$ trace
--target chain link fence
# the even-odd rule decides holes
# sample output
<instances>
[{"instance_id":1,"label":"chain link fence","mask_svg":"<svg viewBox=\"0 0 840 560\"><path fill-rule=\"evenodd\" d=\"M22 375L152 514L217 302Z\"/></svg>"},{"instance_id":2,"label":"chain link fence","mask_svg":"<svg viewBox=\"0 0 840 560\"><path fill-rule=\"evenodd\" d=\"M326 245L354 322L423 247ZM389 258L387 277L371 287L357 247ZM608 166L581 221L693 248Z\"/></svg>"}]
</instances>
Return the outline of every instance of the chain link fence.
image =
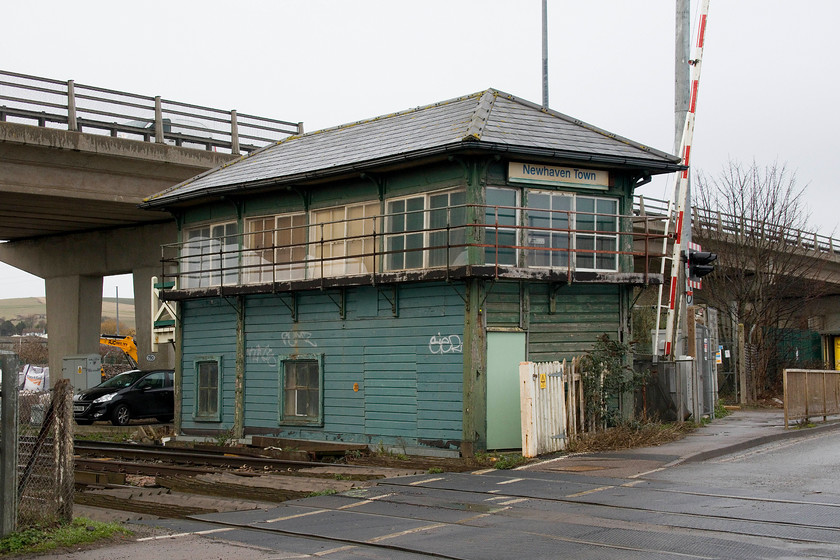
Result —
<instances>
[{"instance_id":1,"label":"chain link fence","mask_svg":"<svg viewBox=\"0 0 840 560\"><path fill-rule=\"evenodd\" d=\"M17 398L18 409L17 424L18 439L17 458L17 509L16 530L20 531L30 527L51 525L72 520L74 488L72 388L68 380L59 380L51 391L19 391Z\"/></svg>"}]
</instances>

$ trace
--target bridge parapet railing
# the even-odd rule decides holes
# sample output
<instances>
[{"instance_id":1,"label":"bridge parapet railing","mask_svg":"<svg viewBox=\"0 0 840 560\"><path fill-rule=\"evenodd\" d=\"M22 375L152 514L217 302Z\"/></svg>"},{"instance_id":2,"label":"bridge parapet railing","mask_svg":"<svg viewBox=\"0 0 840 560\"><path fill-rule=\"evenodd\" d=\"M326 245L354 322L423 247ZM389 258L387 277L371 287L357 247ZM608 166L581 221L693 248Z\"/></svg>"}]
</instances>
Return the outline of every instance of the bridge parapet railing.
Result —
<instances>
[{"instance_id":1,"label":"bridge parapet railing","mask_svg":"<svg viewBox=\"0 0 840 560\"><path fill-rule=\"evenodd\" d=\"M713 231L719 234L735 236L752 236L773 237L782 245L794 247L826 256L840 257L840 240L833 237L795 228L773 228L769 231L766 223L745 217L695 206L692 206L692 230L698 235ZM667 217L669 203L663 200L636 195L634 203L634 214L650 218L654 216Z\"/></svg>"},{"instance_id":2,"label":"bridge parapet railing","mask_svg":"<svg viewBox=\"0 0 840 560\"><path fill-rule=\"evenodd\" d=\"M252 151L291 135L304 133L302 124L239 113L235 110L223 110L164 99L159 96L147 96L80 84L0 70L0 121L15 122L53 128L112 136L236 154Z\"/></svg>"}]
</instances>

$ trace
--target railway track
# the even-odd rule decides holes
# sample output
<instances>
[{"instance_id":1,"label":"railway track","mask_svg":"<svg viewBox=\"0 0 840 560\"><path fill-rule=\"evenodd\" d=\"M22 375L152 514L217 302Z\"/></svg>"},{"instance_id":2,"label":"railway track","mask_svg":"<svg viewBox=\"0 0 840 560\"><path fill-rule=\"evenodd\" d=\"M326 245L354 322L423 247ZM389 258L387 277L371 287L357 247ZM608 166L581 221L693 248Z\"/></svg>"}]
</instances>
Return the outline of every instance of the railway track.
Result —
<instances>
[{"instance_id":1,"label":"railway track","mask_svg":"<svg viewBox=\"0 0 840 560\"><path fill-rule=\"evenodd\" d=\"M96 456L117 459L194 466L206 466L222 468L240 468L244 467L266 471L292 471L308 468L323 467L328 464L322 462L281 459L266 457L256 457L249 454L239 453L234 448L215 451L204 449L126 444L119 444L107 442L75 441L74 446L76 455L85 457ZM347 465L332 463L328 465L337 470L349 470L354 467Z\"/></svg>"},{"instance_id":2,"label":"railway track","mask_svg":"<svg viewBox=\"0 0 840 560\"><path fill-rule=\"evenodd\" d=\"M345 491L355 487L371 485L374 480L406 474L417 474L417 470L380 467L364 467L341 464L253 456L257 451L250 449L199 449L85 441L75 441L75 461L77 488L75 504L132 513L136 515L181 518L201 512L228 511L257 508L310 495ZM130 482L141 483L149 488L144 489L126 484L127 477ZM131 474L140 478L132 481Z\"/></svg>"}]
</instances>

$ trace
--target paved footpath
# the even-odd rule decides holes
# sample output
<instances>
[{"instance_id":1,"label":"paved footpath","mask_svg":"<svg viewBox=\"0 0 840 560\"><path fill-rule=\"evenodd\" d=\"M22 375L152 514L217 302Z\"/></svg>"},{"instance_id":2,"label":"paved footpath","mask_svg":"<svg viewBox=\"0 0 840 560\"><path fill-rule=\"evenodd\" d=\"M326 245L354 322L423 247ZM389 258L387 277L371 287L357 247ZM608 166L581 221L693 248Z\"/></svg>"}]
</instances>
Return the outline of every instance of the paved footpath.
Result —
<instances>
[{"instance_id":1,"label":"paved footpath","mask_svg":"<svg viewBox=\"0 0 840 560\"><path fill-rule=\"evenodd\" d=\"M774 409L757 409L753 410L736 410L730 415L699 428L680 440L658 446L616 451L562 456L557 459L544 461L526 468L530 470L575 473L621 478L639 478L650 472L684 463L699 462L726 455L778 441L810 436L817 433L840 429L840 421L833 420L812 428L799 429L795 428L785 429L783 411Z\"/></svg>"}]
</instances>

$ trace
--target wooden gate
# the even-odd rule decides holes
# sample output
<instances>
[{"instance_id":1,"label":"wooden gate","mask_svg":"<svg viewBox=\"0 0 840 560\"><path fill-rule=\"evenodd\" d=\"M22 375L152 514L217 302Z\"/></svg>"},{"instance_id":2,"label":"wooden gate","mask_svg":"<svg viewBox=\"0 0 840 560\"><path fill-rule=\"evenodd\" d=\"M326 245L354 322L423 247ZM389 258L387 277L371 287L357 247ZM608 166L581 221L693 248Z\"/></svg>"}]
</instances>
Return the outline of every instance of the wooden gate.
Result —
<instances>
[{"instance_id":1,"label":"wooden gate","mask_svg":"<svg viewBox=\"0 0 840 560\"><path fill-rule=\"evenodd\" d=\"M568 439L576 435L583 425L583 392L580 374L575 371L576 361L564 362L522 362L519 367L520 385L522 441L522 454L526 457L534 457L542 454L560 451L566 447Z\"/></svg>"}]
</instances>

